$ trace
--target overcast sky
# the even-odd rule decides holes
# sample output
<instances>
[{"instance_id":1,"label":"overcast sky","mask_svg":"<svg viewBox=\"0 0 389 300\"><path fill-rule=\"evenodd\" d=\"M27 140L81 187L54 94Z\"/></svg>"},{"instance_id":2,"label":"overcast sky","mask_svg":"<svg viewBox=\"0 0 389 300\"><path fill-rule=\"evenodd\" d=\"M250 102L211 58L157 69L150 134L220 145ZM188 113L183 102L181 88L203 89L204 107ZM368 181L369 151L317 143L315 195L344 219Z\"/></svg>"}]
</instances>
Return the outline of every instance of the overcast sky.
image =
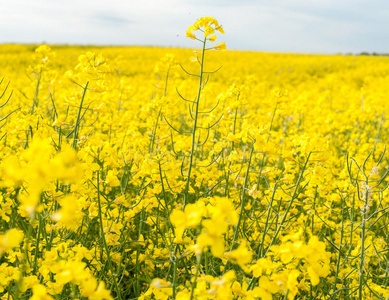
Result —
<instances>
[{"instance_id":1,"label":"overcast sky","mask_svg":"<svg viewBox=\"0 0 389 300\"><path fill-rule=\"evenodd\" d=\"M0 0L0 43L41 43L117 45L136 45L194 47L198 46L193 41L185 37L185 30L201 16L211 16L219 20L226 32L219 40L225 41L228 49L254 50L272 52L325 53L359 53L363 51L370 52L389 53L389 0L203 0L113 0L109 1L89 0Z\"/></svg>"}]
</instances>

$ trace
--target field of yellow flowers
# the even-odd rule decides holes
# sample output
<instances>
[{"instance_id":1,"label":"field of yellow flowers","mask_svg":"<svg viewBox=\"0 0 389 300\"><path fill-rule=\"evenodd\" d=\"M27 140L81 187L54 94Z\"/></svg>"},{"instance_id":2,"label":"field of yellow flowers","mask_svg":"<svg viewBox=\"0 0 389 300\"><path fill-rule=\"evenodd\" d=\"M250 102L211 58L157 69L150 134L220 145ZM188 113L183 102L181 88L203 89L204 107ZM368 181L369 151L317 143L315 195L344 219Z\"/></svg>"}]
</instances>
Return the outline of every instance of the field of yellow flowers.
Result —
<instances>
[{"instance_id":1,"label":"field of yellow flowers","mask_svg":"<svg viewBox=\"0 0 389 300\"><path fill-rule=\"evenodd\" d=\"M385 146L389 138L388 108L389 56L303 55L224 51L223 28L213 18L200 18L186 33L197 50L141 47L101 47L0 45L0 299L92 299L264 299L387 299L389 295L389 176L389 161Z\"/></svg>"}]
</instances>

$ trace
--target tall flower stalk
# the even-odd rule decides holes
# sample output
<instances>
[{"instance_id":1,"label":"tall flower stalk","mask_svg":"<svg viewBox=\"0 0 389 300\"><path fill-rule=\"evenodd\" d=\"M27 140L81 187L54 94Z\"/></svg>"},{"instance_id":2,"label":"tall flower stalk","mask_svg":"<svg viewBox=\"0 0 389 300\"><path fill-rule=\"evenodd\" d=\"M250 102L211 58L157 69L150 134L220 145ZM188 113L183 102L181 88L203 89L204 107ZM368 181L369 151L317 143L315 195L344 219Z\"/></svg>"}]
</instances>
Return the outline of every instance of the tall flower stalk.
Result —
<instances>
[{"instance_id":1,"label":"tall flower stalk","mask_svg":"<svg viewBox=\"0 0 389 300\"><path fill-rule=\"evenodd\" d=\"M207 42L215 42L217 38L216 33L217 32L224 34L223 26L219 25L217 20L211 17L203 17L196 21L194 25L190 26L186 32L186 36L194 40L196 40L202 43L202 48L200 54L200 58L196 58L197 62L199 63L200 69L198 74L194 74L187 72L183 67L183 69L188 75L198 77L198 81L197 96L193 102L182 97L183 100L191 102L190 110L190 114L193 120L192 128L190 132L191 136L191 141L188 170L186 176L186 182L184 192L183 210L189 202L189 193L191 176L196 156L198 141L197 142L198 137L196 135L198 131L199 114L204 113L204 112L199 111L199 107L201 98L201 93L208 81L208 77L205 81L205 74L214 73L212 72L204 72L205 58L205 52L208 50L225 50L226 47L224 42L210 48L206 48ZM203 34L203 38L198 38L195 33L199 31ZM218 121L216 123L206 128L208 130L214 126Z\"/></svg>"}]
</instances>

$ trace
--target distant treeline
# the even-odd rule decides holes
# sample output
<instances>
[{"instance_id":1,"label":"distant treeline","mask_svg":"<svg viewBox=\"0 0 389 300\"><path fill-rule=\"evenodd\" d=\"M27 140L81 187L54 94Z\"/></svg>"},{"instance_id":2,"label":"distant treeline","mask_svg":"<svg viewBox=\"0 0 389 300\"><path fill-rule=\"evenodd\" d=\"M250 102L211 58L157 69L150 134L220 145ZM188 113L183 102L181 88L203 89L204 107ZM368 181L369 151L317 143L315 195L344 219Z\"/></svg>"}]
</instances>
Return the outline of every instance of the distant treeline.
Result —
<instances>
[{"instance_id":1,"label":"distant treeline","mask_svg":"<svg viewBox=\"0 0 389 300\"><path fill-rule=\"evenodd\" d=\"M355 55L373 56L389 56L389 53L381 53L371 52L373 53L366 52L362 52L358 54Z\"/></svg>"}]
</instances>

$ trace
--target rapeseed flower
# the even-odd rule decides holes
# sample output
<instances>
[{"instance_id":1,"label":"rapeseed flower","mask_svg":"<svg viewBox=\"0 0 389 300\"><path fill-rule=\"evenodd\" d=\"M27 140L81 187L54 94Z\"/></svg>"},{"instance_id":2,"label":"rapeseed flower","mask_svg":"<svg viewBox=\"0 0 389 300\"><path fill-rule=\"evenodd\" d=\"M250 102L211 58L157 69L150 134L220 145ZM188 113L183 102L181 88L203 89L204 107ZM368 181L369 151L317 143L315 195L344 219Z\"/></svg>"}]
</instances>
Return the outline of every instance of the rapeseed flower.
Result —
<instances>
[{"instance_id":1,"label":"rapeseed flower","mask_svg":"<svg viewBox=\"0 0 389 300\"><path fill-rule=\"evenodd\" d=\"M27 298L38 299L64 298L113 299L141 298L148 299L260 299L349 298L351 293L360 299L388 298L385 253L388 248L386 226L388 217L387 160L385 145L389 131L387 91L388 61L384 56L303 55L229 51L220 54L209 49L226 49L217 39L225 31L215 19L205 16L187 29L187 36L204 44L205 58L197 50L192 58L195 64L181 65L194 53L184 49L136 47L83 48L41 45L33 53L28 45L1 45L0 105L3 120L0 125L0 249L2 262L0 266L0 298L5 299ZM202 80L199 84L199 64L203 66ZM195 104L199 100L197 115Z\"/></svg>"},{"instance_id":2,"label":"rapeseed flower","mask_svg":"<svg viewBox=\"0 0 389 300\"><path fill-rule=\"evenodd\" d=\"M194 32L199 31L203 32L205 39L207 39L212 42L214 42L217 38L214 31L218 31L223 34L225 33L222 26L220 25L219 24L217 20L211 17L203 17L199 19L194 23L194 24L190 26L186 32L186 37L188 37L192 39L197 39L197 38Z\"/></svg>"}]
</instances>

